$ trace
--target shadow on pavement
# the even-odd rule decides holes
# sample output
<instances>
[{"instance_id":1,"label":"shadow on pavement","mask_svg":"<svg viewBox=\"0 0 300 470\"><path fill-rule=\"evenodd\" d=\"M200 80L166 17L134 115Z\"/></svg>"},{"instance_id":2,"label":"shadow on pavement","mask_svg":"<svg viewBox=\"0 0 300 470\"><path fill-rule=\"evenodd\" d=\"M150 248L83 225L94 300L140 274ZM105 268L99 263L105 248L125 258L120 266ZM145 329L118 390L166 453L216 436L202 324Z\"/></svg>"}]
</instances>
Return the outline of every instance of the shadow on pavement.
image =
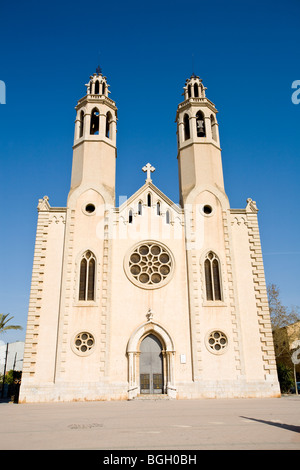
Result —
<instances>
[{"instance_id":1,"label":"shadow on pavement","mask_svg":"<svg viewBox=\"0 0 300 470\"><path fill-rule=\"evenodd\" d=\"M252 418L244 416L239 416L242 418L266 424L284 429L295 432L300 433L300 426L299 426L284 424L276 422L264 420Z\"/></svg>"}]
</instances>

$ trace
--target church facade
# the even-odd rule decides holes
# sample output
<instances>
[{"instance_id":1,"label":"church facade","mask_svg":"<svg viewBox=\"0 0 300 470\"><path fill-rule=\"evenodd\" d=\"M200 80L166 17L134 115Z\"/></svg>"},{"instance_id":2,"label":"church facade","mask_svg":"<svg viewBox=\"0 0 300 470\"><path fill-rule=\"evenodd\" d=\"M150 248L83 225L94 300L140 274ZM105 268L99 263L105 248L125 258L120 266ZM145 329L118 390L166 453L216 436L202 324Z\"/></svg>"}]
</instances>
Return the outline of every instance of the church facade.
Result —
<instances>
[{"instance_id":1,"label":"church facade","mask_svg":"<svg viewBox=\"0 0 300 470\"><path fill-rule=\"evenodd\" d=\"M176 204L154 185L152 179L155 168L148 162L142 169L146 177L144 185L117 208L115 200L117 106L111 98L106 78L98 68L88 81L86 95L77 102L71 183L66 207L51 207L47 195L38 202L38 216L20 398L20 403L83 400L118 400L157 395L180 399L197 398L267 397L280 396L275 359L258 223L256 202L248 198L244 209L232 209L225 194L216 107L208 98L201 79L193 74L185 83L183 101L177 106L177 130L180 202Z\"/></svg>"}]
</instances>

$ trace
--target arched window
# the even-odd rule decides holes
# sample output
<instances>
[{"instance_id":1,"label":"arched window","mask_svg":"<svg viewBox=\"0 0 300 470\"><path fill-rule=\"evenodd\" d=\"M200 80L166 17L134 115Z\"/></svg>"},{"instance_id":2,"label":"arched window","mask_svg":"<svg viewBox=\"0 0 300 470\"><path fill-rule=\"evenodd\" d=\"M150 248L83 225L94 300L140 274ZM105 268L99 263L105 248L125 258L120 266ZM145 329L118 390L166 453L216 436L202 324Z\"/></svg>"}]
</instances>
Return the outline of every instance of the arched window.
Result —
<instances>
[{"instance_id":1,"label":"arched window","mask_svg":"<svg viewBox=\"0 0 300 470\"><path fill-rule=\"evenodd\" d=\"M204 264L205 277L206 289L206 297L208 301L218 301L222 300L221 291L220 275L219 260L213 252L209 252L206 257Z\"/></svg>"},{"instance_id":2,"label":"arched window","mask_svg":"<svg viewBox=\"0 0 300 470\"><path fill-rule=\"evenodd\" d=\"M112 116L110 112L108 111L106 115L106 134L105 132L106 137L111 138L111 128Z\"/></svg>"},{"instance_id":3,"label":"arched window","mask_svg":"<svg viewBox=\"0 0 300 470\"><path fill-rule=\"evenodd\" d=\"M188 88L188 96L190 99L191 95L191 86L189 83Z\"/></svg>"},{"instance_id":4,"label":"arched window","mask_svg":"<svg viewBox=\"0 0 300 470\"><path fill-rule=\"evenodd\" d=\"M98 79L95 83L95 94L99 94L99 82Z\"/></svg>"},{"instance_id":5,"label":"arched window","mask_svg":"<svg viewBox=\"0 0 300 470\"><path fill-rule=\"evenodd\" d=\"M79 292L79 300L84 301L89 300L93 301L95 294L95 268L96 266L95 261L95 257L91 251L86 251L82 258L80 265L80 269Z\"/></svg>"},{"instance_id":6,"label":"arched window","mask_svg":"<svg viewBox=\"0 0 300 470\"><path fill-rule=\"evenodd\" d=\"M152 194L148 193L147 198L147 206L150 207L151 207L151 195Z\"/></svg>"},{"instance_id":7,"label":"arched window","mask_svg":"<svg viewBox=\"0 0 300 470\"><path fill-rule=\"evenodd\" d=\"M200 137L206 137L205 126L204 114L200 111L198 111L196 115L196 120L197 136Z\"/></svg>"},{"instance_id":8,"label":"arched window","mask_svg":"<svg viewBox=\"0 0 300 470\"><path fill-rule=\"evenodd\" d=\"M161 212L160 209L160 202L157 202L156 209L157 216L158 214L159 216Z\"/></svg>"},{"instance_id":9,"label":"arched window","mask_svg":"<svg viewBox=\"0 0 300 470\"><path fill-rule=\"evenodd\" d=\"M213 140L217 141L217 134L216 123L215 119L213 115L212 114L210 118L211 122L211 126L212 136Z\"/></svg>"},{"instance_id":10,"label":"arched window","mask_svg":"<svg viewBox=\"0 0 300 470\"><path fill-rule=\"evenodd\" d=\"M194 85L194 97L199 97L199 90L198 85L196 82Z\"/></svg>"},{"instance_id":11,"label":"arched window","mask_svg":"<svg viewBox=\"0 0 300 470\"><path fill-rule=\"evenodd\" d=\"M83 136L84 124L84 111L81 111L80 114L79 131L79 137L82 137Z\"/></svg>"},{"instance_id":12,"label":"arched window","mask_svg":"<svg viewBox=\"0 0 300 470\"><path fill-rule=\"evenodd\" d=\"M104 81L102 84L102 93L104 96L105 92L106 86Z\"/></svg>"},{"instance_id":13,"label":"arched window","mask_svg":"<svg viewBox=\"0 0 300 470\"><path fill-rule=\"evenodd\" d=\"M94 108L92 111L91 115L90 132L91 135L98 135L99 133L99 112L97 108Z\"/></svg>"},{"instance_id":14,"label":"arched window","mask_svg":"<svg viewBox=\"0 0 300 470\"><path fill-rule=\"evenodd\" d=\"M138 210L137 213L138 211L138 215L142 215L142 203L140 200L138 203Z\"/></svg>"},{"instance_id":15,"label":"arched window","mask_svg":"<svg viewBox=\"0 0 300 470\"><path fill-rule=\"evenodd\" d=\"M166 223L169 224L170 222L170 214L168 210L166 212Z\"/></svg>"},{"instance_id":16,"label":"arched window","mask_svg":"<svg viewBox=\"0 0 300 470\"><path fill-rule=\"evenodd\" d=\"M131 209L129 212L128 220L129 224L132 224L133 222L133 213Z\"/></svg>"},{"instance_id":17,"label":"arched window","mask_svg":"<svg viewBox=\"0 0 300 470\"><path fill-rule=\"evenodd\" d=\"M188 140L190 137L190 129L189 118L188 114L185 114L184 117L184 140Z\"/></svg>"}]
</instances>

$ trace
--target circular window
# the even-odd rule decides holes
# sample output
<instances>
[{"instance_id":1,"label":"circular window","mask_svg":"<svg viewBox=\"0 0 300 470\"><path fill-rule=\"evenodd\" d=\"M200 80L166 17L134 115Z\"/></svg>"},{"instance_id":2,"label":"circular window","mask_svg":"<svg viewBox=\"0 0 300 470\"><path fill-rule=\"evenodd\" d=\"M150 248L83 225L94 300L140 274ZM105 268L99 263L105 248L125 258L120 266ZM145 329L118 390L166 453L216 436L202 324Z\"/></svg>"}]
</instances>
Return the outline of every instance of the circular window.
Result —
<instances>
[{"instance_id":1,"label":"circular window","mask_svg":"<svg viewBox=\"0 0 300 470\"><path fill-rule=\"evenodd\" d=\"M209 216L212 215L213 211L213 209L211 205L206 204L204 205L203 205L201 209L200 209L205 216Z\"/></svg>"},{"instance_id":2,"label":"circular window","mask_svg":"<svg viewBox=\"0 0 300 470\"><path fill-rule=\"evenodd\" d=\"M213 332L209 333L206 339L206 344L209 351L216 354L220 354L224 352L228 345L228 341L227 337L223 332L219 331L211 331Z\"/></svg>"},{"instance_id":3,"label":"circular window","mask_svg":"<svg viewBox=\"0 0 300 470\"><path fill-rule=\"evenodd\" d=\"M147 242L138 245L127 257L125 261L125 270L130 280L141 287L150 288L161 287L170 280L174 265L172 256L168 249L164 246L155 242Z\"/></svg>"},{"instance_id":4,"label":"circular window","mask_svg":"<svg viewBox=\"0 0 300 470\"><path fill-rule=\"evenodd\" d=\"M85 207L85 212L89 213L87 214L91 214L95 211L95 207L94 204L89 203L89 205L88 203Z\"/></svg>"},{"instance_id":5,"label":"circular window","mask_svg":"<svg viewBox=\"0 0 300 470\"><path fill-rule=\"evenodd\" d=\"M211 214L212 212L212 207L209 205L204 205L203 210L203 212L207 215Z\"/></svg>"},{"instance_id":6,"label":"circular window","mask_svg":"<svg viewBox=\"0 0 300 470\"><path fill-rule=\"evenodd\" d=\"M81 355L87 355L92 352L92 348L93 348L95 344L95 340L92 334L91 334L87 332L82 332L78 334L77 334L74 339L73 348L74 352Z\"/></svg>"}]
</instances>

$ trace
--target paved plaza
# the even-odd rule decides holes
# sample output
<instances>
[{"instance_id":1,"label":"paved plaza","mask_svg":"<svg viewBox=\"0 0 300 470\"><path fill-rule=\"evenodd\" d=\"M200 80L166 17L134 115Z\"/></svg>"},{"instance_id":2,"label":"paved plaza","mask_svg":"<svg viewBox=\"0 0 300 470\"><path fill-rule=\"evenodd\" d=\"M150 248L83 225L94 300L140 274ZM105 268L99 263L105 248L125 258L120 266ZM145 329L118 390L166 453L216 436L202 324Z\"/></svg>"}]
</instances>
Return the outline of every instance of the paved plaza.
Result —
<instances>
[{"instance_id":1,"label":"paved plaza","mask_svg":"<svg viewBox=\"0 0 300 470\"><path fill-rule=\"evenodd\" d=\"M202 450L300 450L300 397L293 395L272 399L252 399L156 400L137 400L113 402L81 402L38 404L24 404L0 403L0 450L6 450L128 450L171 450L187 450L191 451Z\"/></svg>"}]
</instances>

